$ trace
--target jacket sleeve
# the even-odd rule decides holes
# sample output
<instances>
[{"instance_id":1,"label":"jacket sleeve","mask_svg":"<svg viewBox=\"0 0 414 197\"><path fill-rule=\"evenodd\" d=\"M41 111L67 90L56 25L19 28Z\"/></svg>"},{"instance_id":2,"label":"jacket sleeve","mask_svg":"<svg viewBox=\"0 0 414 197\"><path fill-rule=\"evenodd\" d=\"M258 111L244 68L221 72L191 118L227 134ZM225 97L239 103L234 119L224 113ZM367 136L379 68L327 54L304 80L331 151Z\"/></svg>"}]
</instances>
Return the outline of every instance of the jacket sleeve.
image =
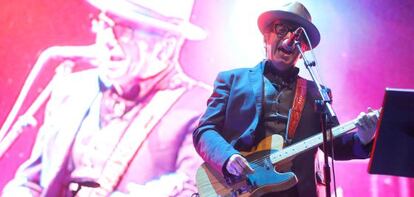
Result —
<instances>
[{"instance_id":1,"label":"jacket sleeve","mask_svg":"<svg viewBox=\"0 0 414 197\"><path fill-rule=\"evenodd\" d=\"M373 143L371 142L366 145L363 144L358 137L355 132L350 132L338 138L334 139L334 155L330 155L336 160L341 160L360 159L364 159L369 158Z\"/></svg>"},{"instance_id":2,"label":"jacket sleeve","mask_svg":"<svg viewBox=\"0 0 414 197\"><path fill-rule=\"evenodd\" d=\"M231 77L227 72L219 73L214 83L214 89L212 94L207 103L207 108L200 120L199 125L195 130L193 134L193 142L196 150L203 159L206 162L218 172L223 173L223 168L224 164L229 157L234 154L240 154L227 140L223 138L223 133L225 132L224 127L226 115L226 110L229 99L231 83Z\"/></svg>"}]
</instances>

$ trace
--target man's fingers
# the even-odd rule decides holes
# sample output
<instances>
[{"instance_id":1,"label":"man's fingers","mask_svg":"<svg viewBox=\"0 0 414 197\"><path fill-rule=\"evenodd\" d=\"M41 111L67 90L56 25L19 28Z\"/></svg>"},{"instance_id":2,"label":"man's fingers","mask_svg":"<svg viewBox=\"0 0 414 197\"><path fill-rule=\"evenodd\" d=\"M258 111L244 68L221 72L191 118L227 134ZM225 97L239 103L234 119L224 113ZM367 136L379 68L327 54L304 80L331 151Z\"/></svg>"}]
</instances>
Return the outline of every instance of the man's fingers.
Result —
<instances>
[{"instance_id":1,"label":"man's fingers","mask_svg":"<svg viewBox=\"0 0 414 197\"><path fill-rule=\"evenodd\" d=\"M364 130L372 129L375 128L378 121L378 117L377 114L371 113L372 114L368 113L361 112L358 117L358 122L357 120L356 126ZM368 108L368 112L372 112L375 111L371 108Z\"/></svg>"},{"instance_id":2,"label":"man's fingers","mask_svg":"<svg viewBox=\"0 0 414 197\"><path fill-rule=\"evenodd\" d=\"M369 119L371 127L376 127L376 125L378 121L378 117L374 115L372 116L370 116Z\"/></svg>"},{"instance_id":3,"label":"man's fingers","mask_svg":"<svg viewBox=\"0 0 414 197\"><path fill-rule=\"evenodd\" d=\"M226 168L229 173L234 175L239 176L243 174L251 173L254 171L250 166L246 159L243 156L239 155L232 155L229 159Z\"/></svg>"},{"instance_id":4,"label":"man's fingers","mask_svg":"<svg viewBox=\"0 0 414 197\"><path fill-rule=\"evenodd\" d=\"M239 164L238 165L237 158L240 157L241 157L241 155L235 154L230 157L226 166L227 171L231 174L238 176L240 175L243 170Z\"/></svg>"},{"instance_id":5,"label":"man's fingers","mask_svg":"<svg viewBox=\"0 0 414 197\"><path fill-rule=\"evenodd\" d=\"M372 128L376 127L376 124L378 120L378 117L374 115L370 115L366 114L367 115L363 116L361 123L367 128Z\"/></svg>"},{"instance_id":6,"label":"man's fingers","mask_svg":"<svg viewBox=\"0 0 414 197\"><path fill-rule=\"evenodd\" d=\"M236 172L237 173L237 177L238 176L243 174L243 167L241 166L240 165L237 161L237 159L233 164Z\"/></svg>"},{"instance_id":7,"label":"man's fingers","mask_svg":"<svg viewBox=\"0 0 414 197\"><path fill-rule=\"evenodd\" d=\"M356 126L364 130L368 129L367 128L367 117L365 113L363 112L361 112L358 117L358 122L357 120Z\"/></svg>"},{"instance_id":8,"label":"man's fingers","mask_svg":"<svg viewBox=\"0 0 414 197\"><path fill-rule=\"evenodd\" d=\"M366 115L368 120L367 121L368 125L369 123L369 127L376 127L376 125L378 121L379 115L379 111L376 111L374 110L370 107L368 107L368 112L370 112Z\"/></svg>"},{"instance_id":9,"label":"man's fingers","mask_svg":"<svg viewBox=\"0 0 414 197\"><path fill-rule=\"evenodd\" d=\"M229 173L236 176L239 176L240 174L239 170L233 165L231 165L228 170Z\"/></svg>"},{"instance_id":10,"label":"man's fingers","mask_svg":"<svg viewBox=\"0 0 414 197\"><path fill-rule=\"evenodd\" d=\"M243 170L243 173L250 173L254 172L254 171L249 164L245 158L241 157L237 158L236 160L240 166Z\"/></svg>"},{"instance_id":11,"label":"man's fingers","mask_svg":"<svg viewBox=\"0 0 414 197\"><path fill-rule=\"evenodd\" d=\"M368 107L368 112L374 112L376 110L374 110L370 107Z\"/></svg>"},{"instance_id":12,"label":"man's fingers","mask_svg":"<svg viewBox=\"0 0 414 197\"><path fill-rule=\"evenodd\" d=\"M227 170L230 174L238 176L239 172L238 174L238 171L234 165L235 164L229 161L228 165L227 166Z\"/></svg>"}]
</instances>

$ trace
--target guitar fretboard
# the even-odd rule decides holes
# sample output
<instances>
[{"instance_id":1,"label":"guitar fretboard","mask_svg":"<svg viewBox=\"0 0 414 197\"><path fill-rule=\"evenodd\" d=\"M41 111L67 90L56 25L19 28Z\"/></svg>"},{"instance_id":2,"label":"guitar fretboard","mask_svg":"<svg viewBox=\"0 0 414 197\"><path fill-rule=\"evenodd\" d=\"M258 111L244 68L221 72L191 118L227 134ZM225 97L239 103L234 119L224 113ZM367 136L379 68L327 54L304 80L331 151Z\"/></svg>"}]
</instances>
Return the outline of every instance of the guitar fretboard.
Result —
<instances>
[{"instance_id":1,"label":"guitar fretboard","mask_svg":"<svg viewBox=\"0 0 414 197\"><path fill-rule=\"evenodd\" d=\"M323 137L322 133L319 133L306 139L302 141L289 146L271 154L270 159L273 164L293 156L315 147L323 143ZM356 123L357 119L354 119L354 120L347 122L332 129L332 134L334 138L338 137L355 128L356 128L355 121Z\"/></svg>"}]
</instances>

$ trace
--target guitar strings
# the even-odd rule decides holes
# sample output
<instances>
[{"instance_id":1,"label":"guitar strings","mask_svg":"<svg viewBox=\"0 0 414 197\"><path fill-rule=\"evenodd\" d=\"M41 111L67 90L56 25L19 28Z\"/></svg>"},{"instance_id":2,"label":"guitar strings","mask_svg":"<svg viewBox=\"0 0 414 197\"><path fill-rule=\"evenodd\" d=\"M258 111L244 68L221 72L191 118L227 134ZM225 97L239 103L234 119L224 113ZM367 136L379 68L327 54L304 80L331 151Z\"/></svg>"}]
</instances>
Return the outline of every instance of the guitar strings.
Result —
<instances>
[{"instance_id":1,"label":"guitar strings","mask_svg":"<svg viewBox=\"0 0 414 197\"><path fill-rule=\"evenodd\" d=\"M260 165L260 164L265 163L263 162L273 154L277 154L275 153L267 153L265 154L260 158L253 160L250 162L249 163ZM345 126L345 128L350 126L351 124L353 128L354 126L355 128L355 121L357 120L351 120L353 121L349 121L343 124L342 128L344 128ZM293 147L294 146L298 144L296 143L289 146L285 148ZM307 139L314 137L319 134L321 133L318 133L318 134L311 136L308 138ZM284 151L283 150L283 149L280 150L276 152ZM346 129L346 130L350 130L348 129L350 128ZM304 142L306 140L305 138Z\"/></svg>"}]
</instances>

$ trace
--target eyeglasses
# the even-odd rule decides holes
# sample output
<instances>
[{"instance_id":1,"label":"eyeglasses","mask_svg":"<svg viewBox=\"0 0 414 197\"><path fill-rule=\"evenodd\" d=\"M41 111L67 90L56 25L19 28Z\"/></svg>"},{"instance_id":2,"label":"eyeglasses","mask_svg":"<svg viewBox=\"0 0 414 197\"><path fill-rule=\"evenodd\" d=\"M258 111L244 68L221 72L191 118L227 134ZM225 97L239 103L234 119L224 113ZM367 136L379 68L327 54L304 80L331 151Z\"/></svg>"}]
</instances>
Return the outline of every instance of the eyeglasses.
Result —
<instances>
[{"instance_id":1,"label":"eyeglasses","mask_svg":"<svg viewBox=\"0 0 414 197\"><path fill-rule=\"evenodd\" d=\"M278 37L281 38L285 37L288 33L289 32L294 32L295 30L296 29L292 26L286 25L288 24L280 23L275 23L273 26L272 31L277 34Z\"/></svg>"},{"instance_id":2,"label":"eyeglasses","mask_svg":"<svg viewBox=\"0 0 414 197\"><path fill-rule=\"evenodd\" d=\"M116 24L112 26L113 32L116 38L124 37L125 38L129 38L130 40L135 39L147 39L145 38L152 39L159 39L159 40L169 36L173 34L165 30L160 29L149 26L134 24L134 26L129 26L128 24L118 23Z\"/></svg>"}]
</instances>

